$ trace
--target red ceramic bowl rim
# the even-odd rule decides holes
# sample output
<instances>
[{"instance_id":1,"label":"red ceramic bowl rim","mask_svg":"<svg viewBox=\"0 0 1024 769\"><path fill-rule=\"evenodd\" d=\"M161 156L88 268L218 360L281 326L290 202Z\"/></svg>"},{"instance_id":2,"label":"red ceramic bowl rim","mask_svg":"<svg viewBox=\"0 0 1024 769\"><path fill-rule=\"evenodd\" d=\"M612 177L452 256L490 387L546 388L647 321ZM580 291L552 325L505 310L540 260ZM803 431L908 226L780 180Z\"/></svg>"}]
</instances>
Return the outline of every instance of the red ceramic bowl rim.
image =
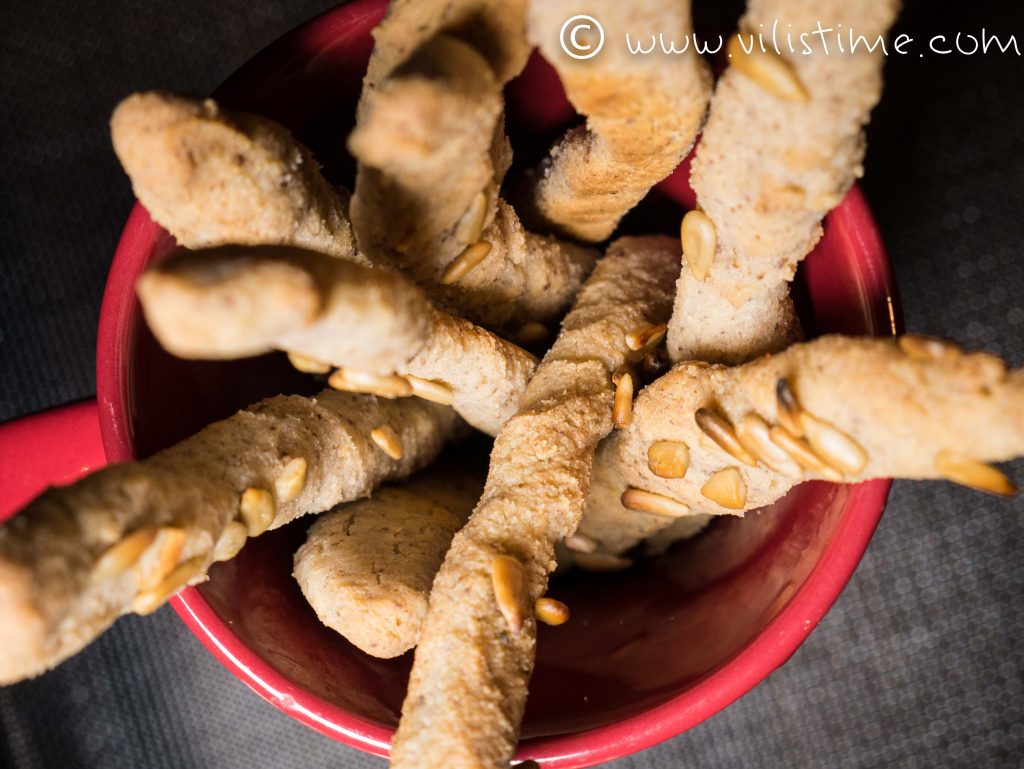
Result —
<instances>
[{"instance_id":1,"label":"red ceramic bowl rim","mask_svg":"<svg viewBox=\"0 0 1024 769\"><path fill-rule=\"evenodd\" d=\"M782 611L734 658L676 697L629 718L581 733L524 740L516 758L539 760L546 769L570 769L609 761L644 749L675 736L719 712L755 686L791 656L835 602L859 562L880 519L891 481L877 480L850 487L845 514L830 543L805 582ZM196 588L188 588L173 599L171 604L188 627L223 664L252 689L292 717L341 742L379 756L387 756L393 730L325 702L288 679L250 649L214 611ZM128 341L136 307L133 287L142 267L137 255L151 246L156 227L141 205L136 205L127 221L115 253L104 294L99 321L97 356L97 392L103 443L109 462L133 459L129 391ZM859 266L873 292L881 290L889 299L889 315L895 333L899 312L895 282L872 216L860 191L855 187L829 218L829 226L836 229L852 251L862 255ZM303 41L312 46L323 42L322 28L330 23L335 9L301 26L286 36L291 44Z\"/></svg>"}]
</instances>

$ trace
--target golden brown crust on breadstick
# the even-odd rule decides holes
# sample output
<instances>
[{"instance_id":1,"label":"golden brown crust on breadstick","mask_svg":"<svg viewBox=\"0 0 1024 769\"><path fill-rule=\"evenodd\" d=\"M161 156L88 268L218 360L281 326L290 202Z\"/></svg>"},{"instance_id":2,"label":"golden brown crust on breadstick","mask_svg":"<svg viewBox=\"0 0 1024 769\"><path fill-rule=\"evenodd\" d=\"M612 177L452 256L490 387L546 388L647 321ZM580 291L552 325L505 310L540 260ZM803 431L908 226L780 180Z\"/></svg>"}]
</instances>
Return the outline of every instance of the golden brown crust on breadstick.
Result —
<instances>
[{"instance_id":1,"label":"golden brown crust on breadstick","mask_svg":"<svg viewBox=\"0 0 1024 769\"><path fill-rule=\"evenodd\" d=\"M587 119L585 130L573 129L556 146L539 172L533 192L532 208L543 221L561 233L590 242L606 240L623 215L638 203L656 183L668 176L690 151L702 123L711 90L710 70L691 44L684 53L666 54L660 49L649 55L632 55L626 43L627 32L633 32L634 42L646 47L652 41L635 39L638 30L657 30L665 39L679 45L693 35L689 0L645 0L644 2L621 3L621 0L534 0L528 8L527 35L558 72L572 106ZM594 15L604 28L605 46L592 58L577 61L562 48L565 21L578 14Z\"/></svg>"},{"instance_id":2,"label":"golden brown crust on breadstick","mask_svg":"<svg viewBox=\"0 0 1024 769\"><path fill-rule=\"evenodd\" d=\"M800 261L810 252L822 234L821 220L840 201L861 173L865 146L863 128L881 93L884 56L862 44L855 53L837 51L833 41L827 55L815 36L806 37L813 54L789 54L784 45L780 57L770 50L770 35L775 23L795 40L821 23L862 35L872 44L885 34L897 14L899 0L874 0L852 3L841 0L752 0L740 25L741 47L734 42L729 54L735 59L717 82L707 122L694 158L691 180L699 205L714 231L713 253L702 258L710 264L701 289L681 279L668 336L668 350L673 360L704 359L701 351L715 349L723 332L729 334L729 348L738 354L707 359L732 363L743 361L740 351L760 345L760 326L742 324L742 314L769 315L779 308L764 292L781 293L781 285L791 280ZM738 309L735 328L723 329L690 322L692 314L716 314L715 307L726 302ZM757 73L780 70L797 86L787 99L771 91L771 78ZM751 55L751 34L762 32L769 41L769 52L762 54L755 40ZM756 297L762 305L754 311L742 307Z\"/></svg>"},{"instance_id":3,"label":"golden brown crust on breadstick","mask_svg":"<svg viewBox=\"0 0 1024 769\"><path fill-rule=\"evenodd\" d=\"M356 251L343 197L322 177L310 152L293 139L288 131L272 121L253 115L222 110L212 99L196 100L155 92L130 95L117 106L110 123L114 149L131 180L136 195L156 221L186 247L198 248L231 243L252 245L277 244L298 246L365 263Z\"/></svg>"},{"instance_id":4,"label":"golden brown crust on breadstick","mask_svg":"<svg viewBox=\"0 0 1024 769\"><path fill-rule=\"evenodd\" d=\"M484 495L468 524L456 537L435 582L392 754L392 767L505 767L515 746L534 657L535 621L527 609L518 632L512 630L499 604L492 569L501 556L511 556L521 565L524 583L502 591L504 598L517 596L527 608L544 592L549 574L555 567L554 545L575 530L583 508L595 444L612 429L612 374L630 355L624 336L637 328L666 320L678 261L674 243L666 238L626 238L615 243L582 289L560 335L527 388L519 413L508 422L496 440ZM515 572L502 560L505 577Z\"/></svg>"},{"instance_id":5,"label":"golden brown crust on breadstick","mask_svg":"<svg viewBox=\"0 0 1024 769\"><path fill-rule=\"evenodd\" d=\"M304 594L322 622L368 654L384 658L396 657L415 646L427 609L431 586L455 533L463 526L479 499L484 477L456 466L451 459L434 465L403 483L380 488L371 498L347 504L320 516L309 531L304 545L296 552L294 575Z\"/></svg>"},{"instance_id":6,"label":"golden brown crust on breadstick","mask_svg":"<svg viewBox=\"0 0 1024 769\"><path fill-rule=\"evenodd\" d=\"M0 655L0 682L8 683L40 673L81 649L127 610L149 613L180 587L203 580L223 534L237 517L252 535L284 524L298 516L367 495L384 480L402 477L432 461L461 423L451 410L416 399L393 401L326 390L314 397L280 396L261 402L144 461L107 467L72 485L49 490L0 528L0 603L5 654ZM371 429L386 423L396 431L403 447L403 457L396 461L379 450L370 437Z\"/></svg>"},{"instance_id":7,"label":"golden brown crust on breadstick","mask_svg":"<svg viewBox=\"0 0 1024 769\"><path fill-rule=\"evenodd\" d=\"M445 33L427 42L371 91L365 91L359 121L349 141L350 151L360 162L351 216L362 249L378 259L397 264L443 306L460 315L492 327L515 328L529 321L551 321L564 311L595 259L594 251L525 231L513 209L497 196L511 154L503 131L501 79L490 70L484 52Z\"/></svg>"},{"instance_id":8,"label":"golden brown crust on breadstick","mask_svg":"<svg viewBox=\"0 0 1024 769\"><path fill-rule=\"evenodd\" d=\"M995 493L1009 493L1012 489L972 464L1007 460L1024 452L1024 371L1007 374L1003 361L986 353L960 353L957 348L946 358L907 353L893 341L827 336L733 368L683 362L644 390L636 400L631 427L616 434L601 447L599 462L618 485L591 496L581 532L600 537L605 547L617 553L670 524L672 518L624 508L618 496L629 487L651 492L687 506L691 514L738 514L772 503L801 481L815 479L855 482L880 477L979 480ZM689 447L689 465L682 478L658 477L649 467L648 448L658 440L680 441ZM742 450L729 450L730 442L718 429L702 429L699 409L713 411L757 460L757 467L745 463ZM717 474L734 468L742 482L739 504L723 507L722 485L706 486ZM780 409L779 380L792 394L793 409Z\"/></svg>"},{"instance_id":9,"label":"golden brown crust on breadstick","mask_svg":"<svg viewBox=\"0 0 1024 769\"><path fill-rule=\"evenodd\" d=\"M180 254L144 274L137 290L152 330L167 350L186 357L235 358L279 349L354 371L378 375L411 375L443 385L451 391L452 406L472 425L493 435L516 410L519 398L536 366L536 358L520 348L464 320L435 309L420 290L392 271L365 267L312 252L282 247L228 247Z\"/></svg>"}]
</instances>

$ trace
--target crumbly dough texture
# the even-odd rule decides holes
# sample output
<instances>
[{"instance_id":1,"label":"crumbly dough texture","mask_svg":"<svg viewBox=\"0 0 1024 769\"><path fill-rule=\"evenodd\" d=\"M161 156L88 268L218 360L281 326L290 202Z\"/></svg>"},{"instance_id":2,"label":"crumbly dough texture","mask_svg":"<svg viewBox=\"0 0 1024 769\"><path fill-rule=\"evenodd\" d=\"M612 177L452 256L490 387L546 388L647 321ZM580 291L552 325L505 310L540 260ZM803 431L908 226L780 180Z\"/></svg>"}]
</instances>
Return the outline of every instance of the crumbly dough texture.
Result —
<instances>
[{"instance_id":1,"label":"crumbly dough texture","mask_svg":"<svg viewBox=\"0 0 1024 769\"><path fill-rule=\"evenodd\" d=\"M538 363L533 355L469 322L435 309L421 290L393 271L367 267L296 248L276 247L230 247L178 254L147 272L137 285L146 318L162 346L182 357L235 358L276 349L298 353L329 364L375 374L410 374L449 385L453 391L453 407L472 425L493 436L518 407L519 399Z\"/></svg>"},{"instance_id":2,"label":"crumbly dough texture","mask_svg":"<svg viewBox=\"0 0 1024 769\"><path fill-rule=\"evenodd\" d=\"M72 485L48 490L0 528L0 643L0 683L8 683L39 674L81 649L129 609L138 589L132 569L116 577L95 582L90 575L101 555L132 532L156 524L183 528L188 536L178 562L201 556L205 561L202 571L192 582L202 581L213 558L213 548L225 526L238 515L241 493L251 487L272 491L289 460L301 457L308 463L304 482L295 499L278 501L272 529L306 513L326 510L341 502L368 496L381 482L406 476L434 460L445 442L464 429L452 410L417 399L394 401L327 390L315 397L279 396L254 405L141 462L112 465ZM370 440L369 431L382 424L388 424L399 434L404 451L402 460L390 459Z\"/></svg>"},{"instance_id":3,"label":"crumbly dough texture","mask_svg":"<svg viewBox=\"0 0 1024 769\"><path fill-rule=\"evenodd\" d=\"M514 634L497 607L491 581L492 562L497 555L509 555L521 561L527 574L529 605L545 592L549 573L555 568L554 545L577 528L587 491L594 448L611 431L612 373L627 361L626 332L668 319L672 287L679 263L674 241L667 238L625 238L613 244L579 294L574 307L563 322L562 331L527 388L519 413L506 424L495 443L483 497L468 524L457 534L434 583L400 724L391 749L392 766L397 769L506 767L515 747L534 659L536 626L531 615Z\"/></svg>"},{"instance_id":4,"label":"crumbly dough texture","mask_svg":"<svg viewBox=\"0 0 1024 769\"><path fill-rule=\"evenodd\" d=\"M390 4L386 18L373 30L375 45L368 67L359 108L360 116L382 82L404 63L422 46L442 33L466 42L483 55L489 68L500 82L505 83L517 75L525 66L530 50L525 33L525 17L527 0L396 0Z\"/></svg>"},{"instance_id":5,"label":"crumbly dough texture","mask_svg":"<svg viewBox=\"0 0 1024 769\"><path fill-rule=\"evenodd\" d=\"M273 121L250 114L223 110L212 99L198 100L157 92L130 95L117 106L110 123L114 150L132 182L134 192L153 218L187 248L197 248L228 244L263 245L294 245L365 263L366 259L357 253L346 210L347 194L335 190L322 176L311 152L293 139L288 131Z\"/></svg>"},{"instance_id":6,"label":"crumbly dough texture","mask_svg":"<svg viewBox=\"0 0 1024 769\"><path fill-rule=\"evenodd\" d=\"M812 249L822 235L821 219L838 203L863 171L864 127L881 93L884 57L879 49L870 54L863 44L855 54L837 52L832 40L827 56L814 36L808 38L814 54L790 55L782 42L782 55L811 96L808 102L789 101L775 96L732 66L717 81L708 117L692 167L691 181L699 207L711 218L717 233L717 249L705 286L738 307L792 279L798 264ZM774 22L797 42L801 33L814 31L819 20L828 26L854 31L871 41L885 34L897 15L899 0L851 2L844 0L751 0L739 27L748 48L750 32L762 31L769 39ZM712 298L680 290L668 337L668 350L675 361L696 357L692 351L714 347L716 341L704 337L701 325L688 323L694 311L701 315Z\"/></svg>"},{"instance_id":7,"label":"crumbly dough texture","mask_svg":"<svg viewBox=\"0 0 1024 769\"><path fill-rule=\"evenodd\" d=\"M408 55L384 77L375 79L384 69L373 62L395 55L381 40L391 40L391 28L377 38L356 127L349 139L349 149L359 162L351 213L360 248L375 258L397 264L446 309L487 326L514 329L529 321L552 322L565 310L597 257L593 250L525 231L515 211L497 194L512 159L503 124L503 84L520 70L509 66L496 73L487 59L487 51L456 35L457 30L446 27L434 37L425 39L417 49L401 48ZM486 242L491 248L481 262L452 283L441 280L447 270L466 248L477 242ZM402 25L405 15L421 12L415 4L399 3L387 20ZM465 225L477 215L483 218L480 230ZM510 8L518 7L518 26L521 30L522 3L509 3ZM480 11L489 3L459 4ZM517 54L513 59L520 69L526 58ZM515 25L504 32L513 38ZM464 17L453 11L452 20Z\"/></svg>"},{"instance_id":8,"label":"crumbly dough texture","mask_svg":"<svg viewBox=\"0 0 1024 769\"><path fill-rule=\"evenodd\" d=\"M734 365L746 362L761 355L778 352L803 339L803 335L787 283L783 282L755 296L739 307L735 307L730 301L717 292L711 283L696 280L684 263L677 285L675 302L666 342L669 358L674 362L693 360Z\"/></svg>"},{"instance_id":9,"label":"crumbly dough texture","mask_svg":"<svg viewBox=\"0 0 1024 769\"><path fill-rule=\"evenodd\" d=\"M622 216L635 206L655 184L668 176L690 151L703 121L712 86L710 70L691 44L684 53L664 54L661 48L647 55L631 55L625 38L631 32L631 43L647 50L653 38L637 38L638 31L656 30L680 49L693 32L689 0L647 0L627 3L620 0L532 0L527 15L527 35L558 72L571 104L586 118L586 129L572 129L552 150L550 156L538 172L532 193L532 210L554 230L585 241L597 242L609 238ZM586 13L599 19L605 34L604 48L593 58L578 61L564 51L560 33L567 18Z\"/></svg>"},{"instance_id":10,"label":"crumbly dough texture","mask_svg":"<svg viewBox=\"0 0 1024 769\"><path fill-rule=\"evenodd\" d=\"M465 469L465 463L450 459L434 465L406 481L379 489L371 498L349 503L320 516L310 529L305 543L294 556L294 575L304 595L322 622L368 654L383 658L397 657L415 646L427 611L431 585L456 532L463 526L481 495L484 474Z\"/></svg>"},{"instance_id":11,"label":"crumbly dough texture","mask_svg":"<svg viewBox=\"0 0 1024 769\"><path fill-rule=\"evenodd\" d=\"M605 549L620 553L668 526L674 519L625 509L618 500L627 486L661 494L689 505L693 514L738 514L767 505L782 497L793 485L823 476L794 466L792 475L780 473L761 463L755 468L743 464L706 438L693 417L698 408L711 407L734 424L753 411L771 425L778 424L776 383L786 377L804 410L851 436L868 454L863 471L843 476L850 483L875 478L941 479L935 463L938 452L946 450L983 462L1003 461L1024 453L1024 369L1008 373L1002 361L987 353L964 354L953 361L921 361L905 355L893 340L825 336L734 368L695 362L681 363L642 391L635 403L632 424L602 445L597 465L610 480L600 492L595 484L579 531L600 540ZM690 448L690 466L682 480L655 477L647 465L647 448L656 440L682 441ZM701 494L701 489L712 474L727 467L737 467L746 486L746 502L741 511L724 509Z\"/></svg>"}]
</instances>

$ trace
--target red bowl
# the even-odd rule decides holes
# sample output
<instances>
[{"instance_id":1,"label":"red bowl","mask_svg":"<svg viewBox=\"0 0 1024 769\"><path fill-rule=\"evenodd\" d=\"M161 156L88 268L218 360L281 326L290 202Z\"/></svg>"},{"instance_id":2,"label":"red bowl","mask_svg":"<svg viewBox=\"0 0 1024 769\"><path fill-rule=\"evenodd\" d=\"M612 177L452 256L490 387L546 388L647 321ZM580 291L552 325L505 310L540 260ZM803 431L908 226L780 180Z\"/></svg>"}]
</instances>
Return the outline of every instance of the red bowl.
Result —
<instances>
[{"instance_id":1,"label":"red bowl","mask_svg":"<svg viewBox=\"0 0 1024 769\"><path fill-rule=\"evenodd\" d=\"M827 611L853 572L882 513L890 482L877 481L849 487L809 482L760 513L718 521L707 533L664 556L617 575L571 575L553 584L552 593L573 606L573 620L562 628L542 628L518 758L539 760L544 768L588 766L635 752L684 731L721 710L787 660ZM233 673L280 709L327 735L377 755L386 755L405 690L412 655L385 661L364 655L318 622L291 577L291 558L309 522L301 521L250 543L234 561L212 567L209 583L183 591L172 603L186 624ZM96 377L103 444L110 462L142 457L259 398L281 392L309 391L312 386L275 356L230 363L178 361L162 351L143 325L133 289L138 273L169 250L173 241L138 205L128 219L111 268L100 319ZM216 94L223 104L276 118L312 147L335 180L350 179L352 165L343 148L372 41L370 31L384 14L383 0L358 0L320 16L280 39L239 70ZM827 219L824 239L802 267L795 288L809 333L894 334L898 322L894 283L875 225L859 191L855 189ZM509 92L510 127L544 141L572 114L549 68L537 58ZM685 164L644 203L654 220L672 230L692 198Z\"/></svg>"}]
</instances>

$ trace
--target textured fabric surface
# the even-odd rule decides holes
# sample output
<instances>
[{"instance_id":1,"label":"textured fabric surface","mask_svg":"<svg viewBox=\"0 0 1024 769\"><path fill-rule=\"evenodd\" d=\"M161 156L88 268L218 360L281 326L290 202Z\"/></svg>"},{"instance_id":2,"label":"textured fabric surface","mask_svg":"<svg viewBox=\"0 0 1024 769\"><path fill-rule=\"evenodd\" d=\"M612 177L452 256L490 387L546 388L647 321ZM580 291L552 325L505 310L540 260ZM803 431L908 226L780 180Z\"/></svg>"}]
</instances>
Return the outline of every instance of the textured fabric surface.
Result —
<instances>
[{"instance_id":1,"label":"textured fabric surface","mask_svg":"<svg viewBox=\"0 0 1024 769\"><path fill-rule=\"evenodd\" d=\"M999 501L945 484L896 483L879 531L850 585L813 635L785 666L722 714L665 744L608 766L643 769L670 767L1019 767L1024 759L1024 503ZM0 372L0 421L91 395L96 321L107 267L133 197L109 147L106 120L115 101L132 90L158 87L203 95L260 48L294 25L331 5L331 0L171 2L9 0L0 25ZM870 130L865 190L876 214L899 280L908 328L949 336L1002 353L1016 366L1024 365L1024 220L1019 209L1024 196L1024 64L1018 56L990 54L890 58L886 93ZM166 607L149 619L126 618L78 657L38 680L0 690L0 766L30 769L50 767L262 769L266 767L381 767L385 764L327 739L276 711L221 668ZM1022 5L991 0L950 5L911 0L897 28L920 41L940 32L1024 32ZM1024 462L1008 469L1024 480Z\"/></svg>"}]
</instances>

